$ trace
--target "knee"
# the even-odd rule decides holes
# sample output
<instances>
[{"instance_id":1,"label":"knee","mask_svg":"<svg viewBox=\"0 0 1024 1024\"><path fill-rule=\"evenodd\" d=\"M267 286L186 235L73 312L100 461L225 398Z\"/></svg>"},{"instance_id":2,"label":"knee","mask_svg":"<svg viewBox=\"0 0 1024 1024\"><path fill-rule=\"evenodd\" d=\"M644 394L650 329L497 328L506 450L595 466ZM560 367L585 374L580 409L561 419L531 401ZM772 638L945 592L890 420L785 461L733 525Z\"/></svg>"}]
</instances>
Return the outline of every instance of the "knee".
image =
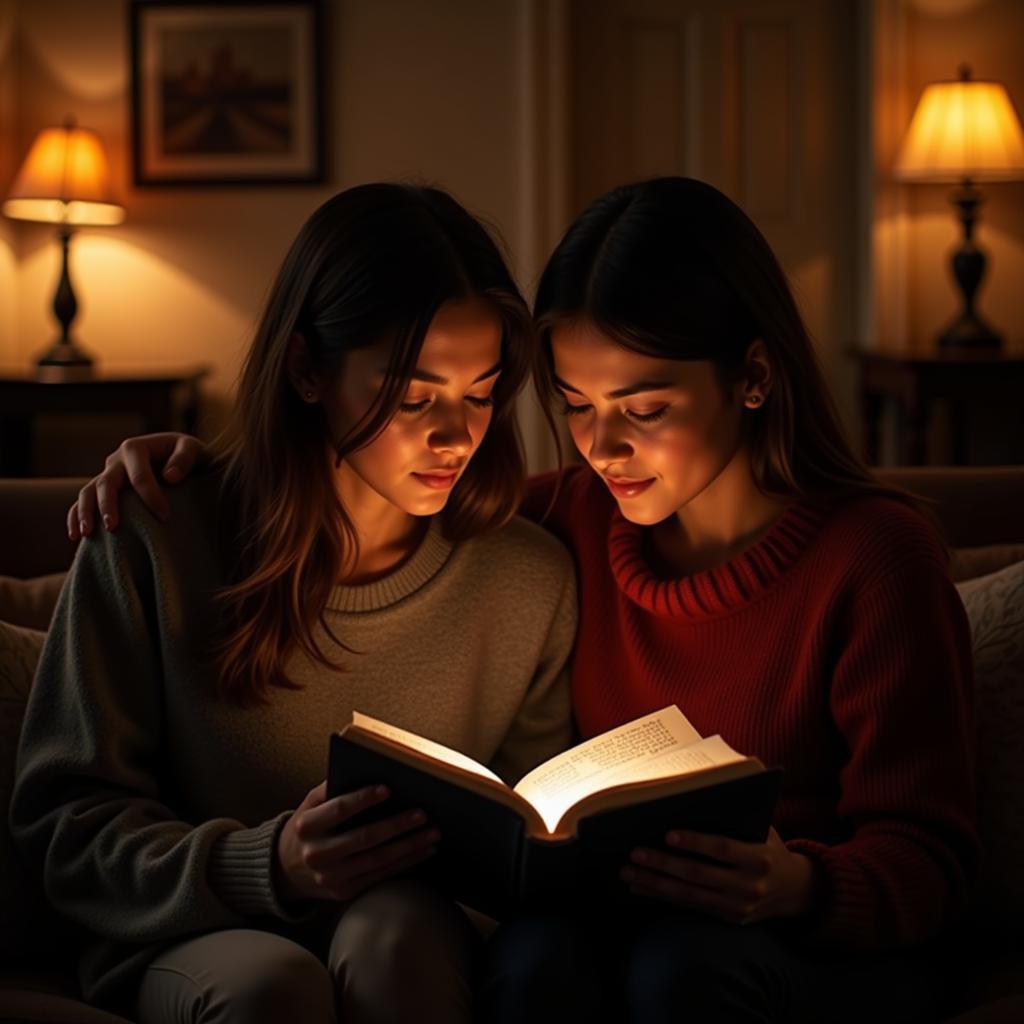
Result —
<instances>
[{"instance_id":1,"label":"knee","mask_svg":"<svg viewBox=\"0 0 1024 1024\"><path fill-rule=\"evenodd\" d=\"M201 1017L202 1021L244 1021L248 1024L275 1023L289 1019L308 1021L333 1022L335 1018L333 986L325 966L309 950L286 940L277 940L262 951L251 947L247 950L245 968L227 974L207 1008L207 1014Z\"/></svg>"},{"instance_id":2,"label":"knee","mask_svg":"<svg viewBox=\"0 0 1024 1024\"><path fill-rule=\"evenodd\" d=\"M387 981L408 979L411 973L420 973L425 969L440 969L442 960L460 964L468 959L474 938L473 930L457 905L425 886L413 881L404 880L378 886L354 901L339 921L332 945L330 960L333 970L381 977Z\"/></svg>"},{"instance_id":3,"label":"knee","mask_svg":"<svg viewBox=\"0 0 1024 1024\"><path fill-rule=\"evenodd\" d=\"M669 920L645 930L631 946L625 966L624 993L630 1019L654 1021L664 1019L668 1008L686 1005L708 1012L722 1010L724 1005L739 1000L745 1005L761 1002L775 987L771 979L773 958L769 945L758 930L710 922L685 923Z\"/></svg>"},{"instance_id":4,"label":"knee","mask_svg":"<svg viewBox=\"0 0 1024 1024\"><path fill-rule=\"evenodd\" d=\"M203 1024L272 1024L291 1019L329 1024L335 1020L333 988L325 966L304 947L280 936L253 928L208 933L164 951L148 966L138 992L138 1020L188 1020Z\"/></svg>"},{"instance_id":5,"label":"knee","mask_svg":"<svg viewBox=\"0 0 1024 1024\"><path fill-rule=\"evenodd\" d=\"M514 920L501 925L491 937L486 948L487 973L497 978L507 979L518 985L535 985L547 979L563 979L569 976L587 960L582 930L569 919L541 916Z\"/></svg>"},{"instance_id":6,"label":"knee","mask_svg":"<svg viewBox=\"0 0 1024 1024\"><path fill-rule=\"evenodd\" d=\"M478 991L482 1020L529 1019L540 1021L566 1019L594 1019L597 1007L590 1004L599 997L591 950L583 927L569 919L552 916L537 916L506 922L492 935L485 949L484 965Z\"/></svg>"}]
</instances>

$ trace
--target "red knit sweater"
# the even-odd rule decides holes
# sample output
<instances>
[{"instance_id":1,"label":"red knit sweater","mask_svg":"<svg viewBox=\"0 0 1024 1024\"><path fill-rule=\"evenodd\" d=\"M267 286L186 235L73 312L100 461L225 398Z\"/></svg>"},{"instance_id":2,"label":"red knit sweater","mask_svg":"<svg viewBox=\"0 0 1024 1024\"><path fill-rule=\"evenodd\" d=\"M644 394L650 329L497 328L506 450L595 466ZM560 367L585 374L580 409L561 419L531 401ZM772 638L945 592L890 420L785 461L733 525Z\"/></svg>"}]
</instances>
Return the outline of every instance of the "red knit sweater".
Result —
<instances>
[{"instance_id":1,"label":"red knit sweater","mask_svg":"<svg viewBox=\"0 0 1024 1024\"><path fill-rule=\"evenodd\" d=\"M818 861L825 883L815 932L842 947L870 949L915 943L933 934L963 906L977 866L978 844L973 820L970 628L947 571L945 550L925 520L899 501L868 496L834 504L794 503L756 544L725 565L675 580L659 576L647 560L644 529L624 520L603 482L586 466L564 471L557 503L545 523L575 554L580 584L580 624L573 666L573 697L578 726L586 738L675 702L702 735L718 733L734 748L784 769L784 786L774 825L789 847ZM538 520L550 502L556 475L533 479L523 511Z\"/></svg>"}]
</instances>

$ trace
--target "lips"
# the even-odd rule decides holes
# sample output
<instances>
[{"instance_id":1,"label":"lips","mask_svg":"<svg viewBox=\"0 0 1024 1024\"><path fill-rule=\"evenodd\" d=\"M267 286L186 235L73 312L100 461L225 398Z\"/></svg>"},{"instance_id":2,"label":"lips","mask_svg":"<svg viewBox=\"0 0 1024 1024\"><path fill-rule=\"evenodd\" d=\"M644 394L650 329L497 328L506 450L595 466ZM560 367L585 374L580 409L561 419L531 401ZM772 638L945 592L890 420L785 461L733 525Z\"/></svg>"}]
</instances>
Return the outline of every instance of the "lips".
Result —
<instances>
[{"instance_id":1,"label":"lips","mask_svg":"<svg viewBox=\"0 0 1024 1024\"><path fill-rule=\"evenodd\" d=\"M450 489L459 478L460 469L439 469L412 473L411 475L422 484L431 489L441 490Z\"/></svg>"},{"instance_id":2,"label":"lips","mask_svg":"<svg viewBox=\"0 0 1024 1024\"><path fill-rule=\"evenodd\" d=\"M654 482L654 478L638 479L620 478L613 478L605 476L605 481L611 491L616 498L635 498L647 490Z\"/></svg>"}]
</instances>

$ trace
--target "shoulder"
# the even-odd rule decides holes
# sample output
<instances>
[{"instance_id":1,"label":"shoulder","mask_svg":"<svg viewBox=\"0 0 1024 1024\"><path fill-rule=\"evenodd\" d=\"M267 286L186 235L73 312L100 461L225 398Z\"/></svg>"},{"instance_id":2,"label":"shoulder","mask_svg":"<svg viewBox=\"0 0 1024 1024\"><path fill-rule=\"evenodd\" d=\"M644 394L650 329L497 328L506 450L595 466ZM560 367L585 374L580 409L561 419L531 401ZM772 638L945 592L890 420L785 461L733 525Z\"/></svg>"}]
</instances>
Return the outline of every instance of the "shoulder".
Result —
<instances>
[{"instance_id":1,"label":"shoulder","mask_svg":"<svg viewBox=\"0 0 1024 1024\"><path fill-rule=\"evenodd\" d=\"M572 560L564 545L544 528L520 515L516 515L501 528L482 535L472 542L474 557L500 562L504 571L520 571L562 580L572 569Z\"/></svg>"},{"instance_id":2,"label":"shoulder","mask_svg":"<svg viewBox=\"0 0 1024 1024\"><path fill-rule=\"evenodd\" d=\"M163 521L147 507L135 491L126 491L121 495L120 521L116 530L106 536L108 541L119 549L121 554L130 558L147 556L154 562L169 558L177 558L186 552L219 547L219 534L222 524L223 509L221 476L209 469L194 475L183 482L165 487L169 511L167 519Z\"/></svg>"},{"instance_id":3,"label":"shoulder","mask_svg":"<svg viewBox=\"0 0 1024 1024\"><path fill-rule=\"evenodd\" d=\"M473 594L477 611L502 608L502 616L519 622L524 629L532 629L538 618L547 619L556 614L558 609L570 609L575 614L577 588L574 562L561 542L540 526L516 515L502 527L461 542L457 547L450 567L452 580L460 591Z\"/></svg>"},{"instance_id":4,"label":"shoulder","mask_svg":"<svg viewBox=\"0 0 1024 1024\"><path fill-rule=\"evenodd\" d=\"M894 573L906 570L913 572L934 570L945 576L948 565L948 553L937 528L919 511L910 504L888 496L867 495L836 501L829 509L818 540L819 554L837 561L868 586Z\"/></svg>"}]
</instances>

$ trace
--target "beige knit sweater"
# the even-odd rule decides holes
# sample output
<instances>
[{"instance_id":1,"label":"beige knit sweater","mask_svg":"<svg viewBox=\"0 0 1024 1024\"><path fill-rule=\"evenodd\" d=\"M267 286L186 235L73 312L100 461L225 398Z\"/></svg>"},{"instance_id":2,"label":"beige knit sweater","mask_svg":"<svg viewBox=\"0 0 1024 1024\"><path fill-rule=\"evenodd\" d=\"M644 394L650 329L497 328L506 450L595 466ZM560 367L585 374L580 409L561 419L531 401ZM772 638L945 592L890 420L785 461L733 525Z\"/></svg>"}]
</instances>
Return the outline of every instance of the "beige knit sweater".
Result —
<instances>
[{"instance_id":1,"label":"beige knit sweater","mask_svg":"<svg viewBox=\"0 0 1024 1024\"><path fill-rule=\"evenodd\" d=\"M28 863L39 868L54 907L84 926L89 936L80 965L85 996L101 1002L129 996L140 972L161 945L201 931L253 925L287 930L292 920L274 892L271 867L275 839L288 814L325 775L329 733L357 709L459 749L512 780L569 744L570 716L566 666L577 625L574 573L567 551L541 528L517 518L502 530L453 546L442 537L436 519L415 554L393 574L373 584L336 588L326 615L331 628L356 653L346 654L325 639L326 649L343 655L347 670L337 673L296 654L288 668L300 691L271 688L269 705L242 709L214 699L212 668L200 649L213 615L210 595L223 582L225 558L218 541L219 490L216 478L207 475L171 490L172 519L161 525L131 496L125 499L122 526L82 543L57 608L26 713L11 811L11 829Z\"/></svg>"}]
</instances>

